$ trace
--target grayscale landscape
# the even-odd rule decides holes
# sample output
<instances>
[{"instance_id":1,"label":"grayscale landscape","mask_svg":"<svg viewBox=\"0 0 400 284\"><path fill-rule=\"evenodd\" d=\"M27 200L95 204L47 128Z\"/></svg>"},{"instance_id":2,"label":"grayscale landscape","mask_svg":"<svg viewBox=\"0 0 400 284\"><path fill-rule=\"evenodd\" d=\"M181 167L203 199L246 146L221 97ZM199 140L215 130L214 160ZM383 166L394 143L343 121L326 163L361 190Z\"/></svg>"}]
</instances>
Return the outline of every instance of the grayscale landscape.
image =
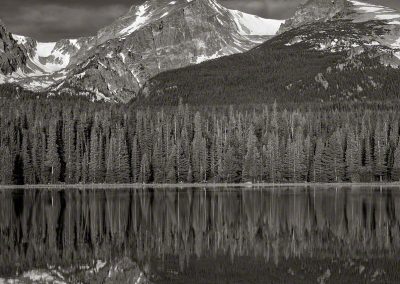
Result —
<instances>
[{"instance_id":1,"label":"grayscale landscape","mask_svg":"<svg viewBox=\"0 0 400 284\"><path fill-rule=\"evenodd\" d=\"M0 14L0 283L230 283L399 283L400 208L400 4L393 0L247 0L132 0L42 1L3 0Z\"/></svg>"}]
</instances>

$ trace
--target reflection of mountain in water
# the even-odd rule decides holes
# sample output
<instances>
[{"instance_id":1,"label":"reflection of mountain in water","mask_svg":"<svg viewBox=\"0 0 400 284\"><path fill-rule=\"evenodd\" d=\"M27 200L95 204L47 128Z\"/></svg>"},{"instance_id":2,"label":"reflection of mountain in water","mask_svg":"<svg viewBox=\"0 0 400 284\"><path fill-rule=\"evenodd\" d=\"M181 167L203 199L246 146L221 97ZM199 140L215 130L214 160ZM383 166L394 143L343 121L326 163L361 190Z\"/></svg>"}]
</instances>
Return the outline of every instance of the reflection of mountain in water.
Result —
<instances>
[{"instance_id":1,"label":"reflection of mountain in water","mask_svg":"<svg viewBox=\"0 0 400 284\"><path fill-rule=\"evenodd\" d=\"M391 190L359 189L320 190L310 189L292 190L279 188L261 191L245 190L226 191L186 190L179 193L175 190L70 190L56 191L46 190L0 191L0 275L33 266L64 265L92 262L94 258L108 260L127 255L142 264L154 259L160 260L175 257L183 268L190 259L229 255L234 259L238 257L261 257L266 260L278 262L283 259L302 257L322 258L327 257L393 257L399 252L400 244L400 196Z\"/></svg>"}]
</instances>

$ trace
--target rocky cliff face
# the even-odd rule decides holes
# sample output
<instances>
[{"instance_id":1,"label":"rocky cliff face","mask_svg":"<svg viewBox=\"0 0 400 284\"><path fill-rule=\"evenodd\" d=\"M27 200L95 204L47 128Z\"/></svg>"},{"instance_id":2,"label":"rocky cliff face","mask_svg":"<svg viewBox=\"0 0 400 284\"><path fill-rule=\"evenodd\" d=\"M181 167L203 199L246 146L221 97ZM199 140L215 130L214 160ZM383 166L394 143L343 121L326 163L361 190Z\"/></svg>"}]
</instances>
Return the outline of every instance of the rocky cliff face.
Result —
<instances>
[{"instance_id":1,"label":"rocky cliff face","mask_svg":"<svg viewBox=\"0 0 400 284\"><path fill-rule=\"evenodd\" d=\"M291 29L301 26L301 25L317 21L326 21L331 19L340 13L344 11L346 7L350 4L347 0L310 0L304 4L300 6L293 17L285 21L285 23L279 28L279 33L282 33Z\"/></svg>"},{"instance_id":2,"label":"rocky cliff face","mask_svg":"<svg viewBox=\"0 0 400 284\"><path fill-rule=\"evenodd\" d=\"M126 102L135 96L148 79L161 72L182 67L227 55L246 51L268 39L276 33L282 21L263 19L255 16L224 8L214 0L149 0L142 5L132 7L127 14L119 18L111 25L100 30L95 36L73 40L63 40L56 43L39 43L29 44L29 57L27 61L28 70L21 76L11 76L7 81L15 82L29 89L41 91L45 90L57 93L78 93L100 99ZM28 38L17 36L21 46L25 46L29 42Z\"/></svg>"},{"instance_id":3,"label":"rocky cliff face","mask_svg":"<svg viewBox=\"0 0 400 284\"><path fill-rule=\"evenodd\" d=\"M25 65L27 58L26 50L18 44L18 43L6 29L3 23L0 20L0 80L0 84L2 79L1 73L7 75L12 73L16 71L20 67Z\"/></svg>"}]
</instances>

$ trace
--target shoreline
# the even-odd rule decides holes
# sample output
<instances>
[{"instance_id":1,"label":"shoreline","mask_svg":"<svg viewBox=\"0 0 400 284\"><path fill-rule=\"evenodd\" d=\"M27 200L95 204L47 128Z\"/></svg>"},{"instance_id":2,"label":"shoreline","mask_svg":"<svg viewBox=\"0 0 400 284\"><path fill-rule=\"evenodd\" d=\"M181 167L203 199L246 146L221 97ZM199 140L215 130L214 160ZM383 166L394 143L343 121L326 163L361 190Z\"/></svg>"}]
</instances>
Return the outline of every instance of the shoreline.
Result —
<instances>
[{"instance_id":1,"label":"shoreline","mask_svg":"<svg viewBox=\"0 0 400 284\"><path fill-rule=\"evenodd\" d=\"M400 187L400 182L372 182L368 183L196 183L190 184L186 183L168 184L140 184L136 183L132 184L46 184L24 185L0 185L0 190L9 189L108 189L147 189L151 188L155 189L174 188L178 188L182 189L189 188L247 188L251 189L270 188L295 187L300 187L307 188L312 187L329 188L358 187L356 188L365 187Z\"/></svg>"}]
</instances>

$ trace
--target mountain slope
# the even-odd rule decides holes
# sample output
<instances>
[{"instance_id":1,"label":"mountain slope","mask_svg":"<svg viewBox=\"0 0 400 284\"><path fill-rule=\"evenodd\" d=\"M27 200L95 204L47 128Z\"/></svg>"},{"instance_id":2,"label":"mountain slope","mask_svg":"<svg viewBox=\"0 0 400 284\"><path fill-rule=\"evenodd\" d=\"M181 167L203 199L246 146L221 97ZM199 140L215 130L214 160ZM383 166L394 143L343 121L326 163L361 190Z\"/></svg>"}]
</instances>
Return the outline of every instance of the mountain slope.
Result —
<instances>
[{"instance_id":1,"label":"mountain slope","mask_svg":"<svg viewBox=\"0 0 400 284\"><path fill-rule=\"evenodd\" d=\"M400 23L396 21L400 17L400 13L388 8L354 1L346 1L336 7L329 0L313 0L300 7L300 11L282 26L281 34L254 49L242 54L238 54L178 70L174 70L160 74L148 81L136 103L175 103L181 98L190 103L225 103L272 102L276 100L283 102L296 101L368 100L399 99L400 78L399 61Z\"/></svg>"},{"instance_id":2,"label":"mountain slope","mask_svg":"<svg viewBox=\"0 0 400 284\"><path fill-rule=\"evenodd\" d=\"M111 25L100 30L95 36L73 40L63 40L56 43L39 43L29 38L13 35L14 40L27 50L27 63L11 75L3 77L3 81L15 83L32 90L41 91L47 90L56 93L78 93L104 99L125 102L133 98L148 79L161 72L182 67L227 55L244 52L261 43L276 34L282 21L265 19L233 10L226 9L213 0L181 0L177 1L149 0L142 5L132 7L127 14L119 18Z\"/></svg>"}]
</instances>

